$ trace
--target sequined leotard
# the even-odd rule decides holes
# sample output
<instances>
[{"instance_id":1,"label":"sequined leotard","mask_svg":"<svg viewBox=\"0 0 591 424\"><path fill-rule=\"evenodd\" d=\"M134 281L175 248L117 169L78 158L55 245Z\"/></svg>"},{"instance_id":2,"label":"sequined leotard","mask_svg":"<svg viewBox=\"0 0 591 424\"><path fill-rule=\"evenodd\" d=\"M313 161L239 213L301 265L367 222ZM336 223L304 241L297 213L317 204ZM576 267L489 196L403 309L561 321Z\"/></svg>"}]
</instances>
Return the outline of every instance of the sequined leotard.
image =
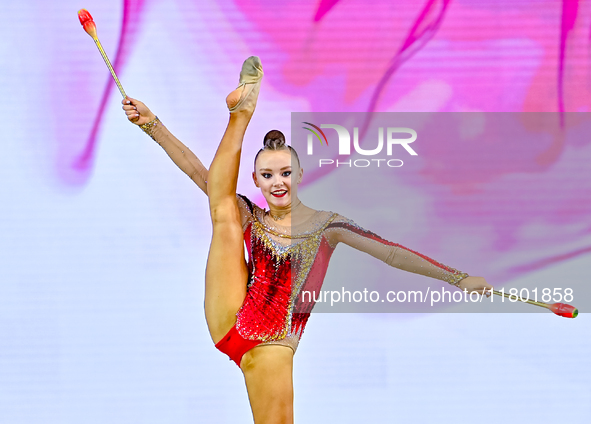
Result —
<instances>
[{"instance_id":1,"label":"sequined leotard","mask_svg":"<svg viewBox=\"0 0 591 424\"><path fill-rule=\"evenodd\" d=\"M281 227L271 221L265 211L252 203L245 196L237 196L242 215L244 235L249 257L248 265L250 276L246 298L237 314L236 331L245 339L259 341L263 344L278 344L291 347L295 352L314 304L309 297L304 301L301 294L305 291L316 293L320 290L327 270L330 258L337 244L341 242L367 253L394 267L456 284L468 275L401 246L385 240L373 233L363 229L352 221L336 213L319 211L307 222L299 226Z\"/></svg>"},{"instance_id":2,"label":"sequined leotard","mask_svg":"<svg viewBox=\"0 0 591 424\"><path fill-rule=\"evenodd\" d=\"M467 275L402 246L388 241L364 229L342 216L331 212L319 211L307 222L299 226L282 227L270 221L264 210L250 202L246 197L238 195L238 204L240 209L245 240L249 256L248 268L250 274L246 298L238 312L236 324L216 346L240 366L240 358L250 349L261 344L280 344L296 350L314 303L301 301L302 291L317 293L321 288L331 256L338 243L344 243L369 254L396 268L435 278L456 284ZM203 191L207 192L207 178L208 172L199 159L157 119L142 127L166 152L171 158Z\"/></svg>"}]
</instances>

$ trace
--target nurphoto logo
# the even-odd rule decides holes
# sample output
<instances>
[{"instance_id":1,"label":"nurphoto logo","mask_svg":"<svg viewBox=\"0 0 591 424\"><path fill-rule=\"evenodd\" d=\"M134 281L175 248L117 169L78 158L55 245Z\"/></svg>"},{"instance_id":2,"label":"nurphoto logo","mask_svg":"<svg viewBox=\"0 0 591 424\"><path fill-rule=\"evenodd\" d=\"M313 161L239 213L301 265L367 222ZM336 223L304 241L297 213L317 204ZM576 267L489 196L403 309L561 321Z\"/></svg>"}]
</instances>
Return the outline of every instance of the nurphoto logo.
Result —
<instances>
[{"instance_id":1,"label":"nurphoto logo","mask_svg":"<svg viewBox=\"0 0 591 424\"><path fill-rule=\"evenodd\" d=\"M394 146L401 146L409 155L414 156L418 155L409 145L417 140L417 133L414 129L405 127L385 127L379 127L377 137L377 147L370 149L363 149L359 143L359 127L353 127L353 144L351 141L351 135L348 129L341 125L333 124L322 124L318 126L308 122L302 122L314 128L302 127L311 133L307 137L307 155L314 155L314 136L319 140L321 145L329 145L328 138L322 129L331 129L335 130L338 137L338 156L344 156L351 155L351 144L353 145L354 152L360 155L369 156L383 155L384 145L386 146L386 156L391 157L394 151ZM360 167L365 168L375 164L378 168L383 161L389 167L401 167L403 163L402 159L382 158L374 158L370 159L362 159L343 161L336 159L319 159L319 167L326 166L338 166ZM406 133L407 137L400 137Z\"/></svg>"}]
</instances>

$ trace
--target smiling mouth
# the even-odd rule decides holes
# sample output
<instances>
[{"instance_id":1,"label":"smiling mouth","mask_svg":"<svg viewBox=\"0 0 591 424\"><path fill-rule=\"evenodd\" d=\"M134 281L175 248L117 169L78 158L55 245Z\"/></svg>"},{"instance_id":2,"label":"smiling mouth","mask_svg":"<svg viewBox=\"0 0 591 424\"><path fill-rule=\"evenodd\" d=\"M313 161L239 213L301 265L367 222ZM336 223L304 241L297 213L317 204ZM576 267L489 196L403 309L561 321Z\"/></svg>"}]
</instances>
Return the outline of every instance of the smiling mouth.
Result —
<instances>
[{"instance_id":1,"label":"smiling mouth","mask_svg":"<svg viewBox=\"0 0 591 424\"><path fill-rule=\"evenodd\" d=\"M287 192L287 190L278 190L280 191L271 192L272 195L276 197L283 197Z\"/></svg>"}]
</instances>

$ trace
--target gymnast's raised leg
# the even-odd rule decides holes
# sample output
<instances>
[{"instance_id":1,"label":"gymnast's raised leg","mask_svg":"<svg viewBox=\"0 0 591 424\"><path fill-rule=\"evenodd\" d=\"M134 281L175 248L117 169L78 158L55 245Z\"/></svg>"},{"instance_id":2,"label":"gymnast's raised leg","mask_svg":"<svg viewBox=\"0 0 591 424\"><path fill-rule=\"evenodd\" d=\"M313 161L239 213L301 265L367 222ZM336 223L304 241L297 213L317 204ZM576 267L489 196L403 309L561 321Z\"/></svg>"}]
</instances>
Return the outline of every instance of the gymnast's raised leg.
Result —
<instances>
[{"instance_id":1,"label":"gymnast's raised leg","mask_svg":"<svg viewBox=\"0 0 591 424\"><path fill-rule=\"evenodd\" d=\"M242 144L245 132L255 108L260 82L242 85L225 99L231 112L228 125L209 170L207 186L213 230L212 239L206 268L205 310L208 327L213 341L217 344L232 328L236 322L236 314L245 299L248 273L244 257L242 225L236 197L236 189ZM292 373L293 351L283 346L271 346L256 346L244 354L240 363L245 379L255 424L293 423L293 386ZM249 58L243 67L243 72L249 74L249 66L254 67L245 80L249 81L256 80L256 66L261 67L258 58Z\"/></svg>"},{"instance_id":2,"label":"gymnast's raised leg","mask_svg":"<svg viewBox=\"0 0 591 424\"><path fill-rule=\"evenodd\" d=\"M236 189L243 138L253 111L244 109L236 113L231 113L228 125L209 170L207 186L212 224L212 239L207 262L205 281L205 314L209 330L214 343L218 343L234 325L236 321L236 313L245 299L248 273L244 257L242 226L236 196Z\"/></svg>"}]
</instances>

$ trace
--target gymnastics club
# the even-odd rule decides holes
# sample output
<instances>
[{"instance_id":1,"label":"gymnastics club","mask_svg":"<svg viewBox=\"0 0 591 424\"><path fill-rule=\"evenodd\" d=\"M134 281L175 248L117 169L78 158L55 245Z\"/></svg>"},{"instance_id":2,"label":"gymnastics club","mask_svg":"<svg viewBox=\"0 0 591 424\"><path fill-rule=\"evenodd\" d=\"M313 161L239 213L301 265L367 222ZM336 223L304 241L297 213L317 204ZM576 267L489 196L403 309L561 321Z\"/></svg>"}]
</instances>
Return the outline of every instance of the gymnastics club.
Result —
<instances>
[{"instance_id":1,"label":"gymnastics club","mask_svg":"<svg viewBox=\"0 0 591 424\"><path fill-rule=\"evenodd\" d=\"M78 11L78 16L81 24L86 32L92 37L96 44L102 56L114 79L118 87L120 92L124 98L127 97L125 92L110 62L97 36L96 25L90 13L86 9L82 9Z\"/></svg>"},{"instance_id":2,"label":"gymnastics club","mask_svg":"<svg viewBox=\"0 0 591 424\"><path fill-rule=\"evenodd\" d=\"M520 301L534 305L547 308L557 315L568 318L576 318L578 314L578 309L570 305L563 303L559 303L547 304L543 302L539 302L528 299L524 299L519 296L493 290L493 293L497 295L506 297L510 299L513 298Z\"/></svg>"}]
</instances>

